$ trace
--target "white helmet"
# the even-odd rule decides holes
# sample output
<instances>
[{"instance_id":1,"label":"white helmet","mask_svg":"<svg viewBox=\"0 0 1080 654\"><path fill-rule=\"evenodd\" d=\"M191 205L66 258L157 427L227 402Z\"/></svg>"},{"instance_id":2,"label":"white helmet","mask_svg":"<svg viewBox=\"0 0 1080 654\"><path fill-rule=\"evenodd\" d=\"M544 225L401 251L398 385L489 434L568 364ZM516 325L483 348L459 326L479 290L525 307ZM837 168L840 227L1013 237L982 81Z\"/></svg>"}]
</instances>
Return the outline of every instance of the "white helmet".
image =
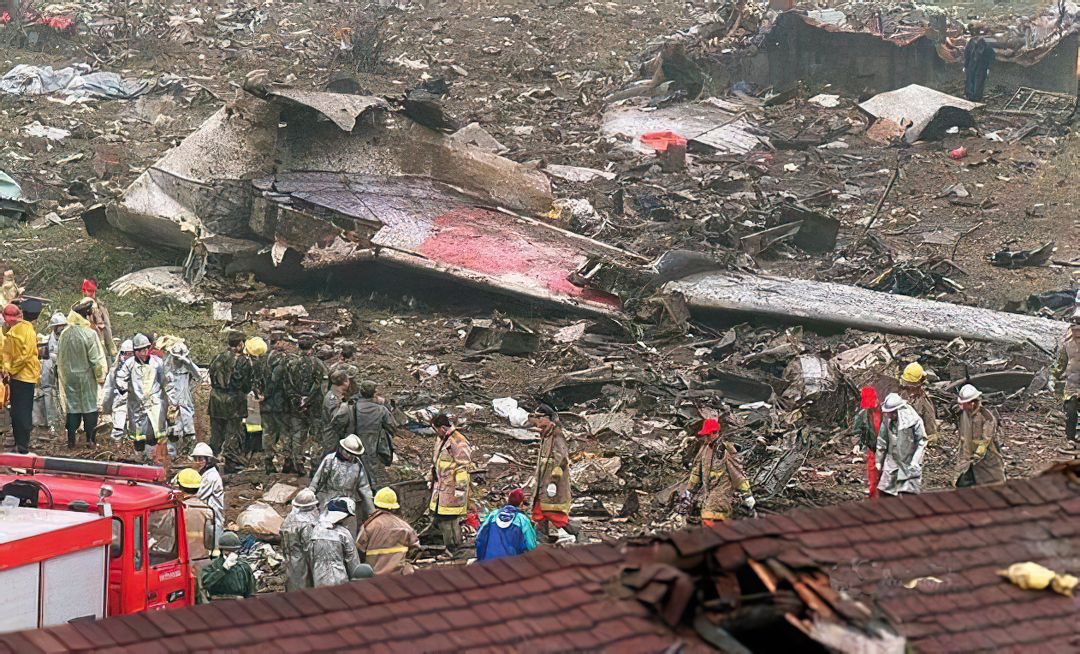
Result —
<instances>
[{"instance_id":1,"label":"white helmet","mask_svg":"<svg viewBox=\"0 0 1080 654\"><path fill-rule=\"evenodd\" d=\"M171 347L170 351L173 355L182 357L187 355L189 351L186 345L183 341L178 341Z\"/></svg>"},{"instance_id":2,"label":"white helmet","mask_svg":"<svg viewBox=\"0 0 1080 654\"><path fill-rule=\"evenodd\" d=\"M191 454L192 457L205 457L209 458L214 457L213 451L207 443L203 442L198 442L194 447Z\"/></svg>"},{"instance_id":3,"label":"white helmet","mask_svg":"<svg viewBox=\"0 0 1080 654\"><path fill-rule=\"evenodd\" d=\"M119 352L129 354L133 352L133 343L131 339L126 339L121 343Z\"/></svg>"},{"instance_id":4,"label":"white helmet","mask_svg":"<svg viewBox=\"0 0 1080 654\"><path fill-rule=\"evenodd\" d=\"M61 326L66 326L67 322L66 318L63 313L59 312L55 312L50 318L49 327L53 328Z\"/></svg>"},{"instance_id":5,"label":"white helmet","mask_svg":"<svg viewBox=\"0 0 1080 654\"><path fill-rule=\"evenodd\" d=\"M347 452L357 456L364 455L365 449L359 438L355 435L349 435L339 441L339 446Z\"/></svg>"},{"instance_id":6,"label":"white helmet","mask_svg":"<svg viewBox=\"0 0 1080 654\"><path fill-rule=\"evenodd\" d=\"M980 391L974 386L970 384L966 384L960 388L958 396L958 402L962 404L974 401L982 396L982 392Z\"/></svg>"},{"instance_id":7,"label":"white helmet","mask_svg":"<svg viewBox=\"0 0 1080 654\"><path fill-rule=\"evenodd\" d=\"M134 350L148 348L152 345L149 340L145 335L141 334L136 334L132 341L132 345Z\"/></svg>"},{"instance_id":8,"label":"white helmet","mask_svg":"<svg viewBox=\"0 0 1080 654\"><path fill-rule=\"evenodd\" d=\"M884 412L890 412L897 411L902 406L906 404L905 400L897 393L890 393L886 398L880 409Z\"/></svg>"}]
</instances>

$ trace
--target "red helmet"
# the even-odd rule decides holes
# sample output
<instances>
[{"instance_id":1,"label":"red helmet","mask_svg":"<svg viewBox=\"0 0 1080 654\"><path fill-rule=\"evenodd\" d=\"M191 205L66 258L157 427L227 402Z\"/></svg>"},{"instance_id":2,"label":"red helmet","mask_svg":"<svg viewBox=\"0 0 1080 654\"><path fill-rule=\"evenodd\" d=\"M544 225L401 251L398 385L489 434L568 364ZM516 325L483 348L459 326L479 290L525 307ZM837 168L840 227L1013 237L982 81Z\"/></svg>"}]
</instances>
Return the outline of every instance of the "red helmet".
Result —
<instances>
[{"instance_id":1,"label":"red helmet","mask_svg":"<svg viewBox=\"0 0 1080 654\"><path fill-rule=\"evenodd\" d=\"M700 430L697 435L700 436L710 436L720 433L720 424L718 420L713 418L710 418L705 420Z\"/></svg>"}]
</instances>

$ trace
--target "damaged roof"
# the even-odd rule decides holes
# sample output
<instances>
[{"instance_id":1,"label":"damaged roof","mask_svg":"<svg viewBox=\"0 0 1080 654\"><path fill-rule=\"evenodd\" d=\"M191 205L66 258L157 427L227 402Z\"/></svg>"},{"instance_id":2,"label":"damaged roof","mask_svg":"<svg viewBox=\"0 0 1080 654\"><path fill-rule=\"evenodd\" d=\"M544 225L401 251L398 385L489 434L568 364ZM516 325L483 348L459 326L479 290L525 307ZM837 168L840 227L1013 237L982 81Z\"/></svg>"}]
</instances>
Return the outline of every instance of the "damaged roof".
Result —
<instances>
[{"instance_id":1,"label":"damaged roof","mask_svg":"<svg viewBox=\"0 0 1080 654\"><path fill-rule=\"evenodd\" d=\"M1080 649L1080 603L1048 591L1020 590L996 574L1014 562L1033 561L1058 571L1076 572L1080 562L1080 461L1033 478L1006 484L846 504L680 532L652 539L538 551L477 565L431 568L406 577L381 577L332 588L313 589L163 612L155 612L0 635L0 652L123 651L188 651L222 648L243 652L337 651L364 647L376 651L504 651L522 648L539 651L704 651L713 647L733 651L757 651L810 644L802 637L841 651L903 652L905 647L940 652L1040 647L1052 652Z\"/></svg>"}]
</instances>

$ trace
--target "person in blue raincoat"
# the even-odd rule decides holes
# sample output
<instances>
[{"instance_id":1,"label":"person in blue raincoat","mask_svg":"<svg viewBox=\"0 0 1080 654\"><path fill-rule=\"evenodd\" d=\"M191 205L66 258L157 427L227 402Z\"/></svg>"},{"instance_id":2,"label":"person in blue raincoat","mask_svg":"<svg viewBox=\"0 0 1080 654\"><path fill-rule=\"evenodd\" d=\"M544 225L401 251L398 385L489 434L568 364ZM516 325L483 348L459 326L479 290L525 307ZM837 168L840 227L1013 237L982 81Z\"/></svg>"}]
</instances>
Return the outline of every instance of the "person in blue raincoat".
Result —
<instances>
[{"instance_id":1,"label":"person in blue raincoat","mask_svg":"<svg viewBox=\"0 0 1080 654\"><path fill-rule=\"evenodd\" d=\"M520 489L515 489L508 495L508 503L499 510L488 515L477 533L476 540L476 552L478 561L492 560L501 557L522 554L535 548L537 544L535 530L528 516L519 509L524 502L524 492Z\"/></svg>"}]
</instances>

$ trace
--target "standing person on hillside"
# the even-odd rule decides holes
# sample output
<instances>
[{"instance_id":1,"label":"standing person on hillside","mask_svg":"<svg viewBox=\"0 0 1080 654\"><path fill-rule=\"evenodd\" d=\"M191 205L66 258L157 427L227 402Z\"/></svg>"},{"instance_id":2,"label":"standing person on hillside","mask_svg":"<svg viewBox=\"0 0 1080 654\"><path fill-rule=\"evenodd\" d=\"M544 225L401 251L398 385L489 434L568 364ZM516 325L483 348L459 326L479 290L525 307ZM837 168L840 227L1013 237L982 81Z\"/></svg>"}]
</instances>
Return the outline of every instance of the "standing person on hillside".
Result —
<instances>
[{"instance_id":1,"label":"standing person on hillside","mask_svg":"<svg viewBox=\"0 0 1080 654\"><path fill-rule=\"evenodd\" d=\"M876 390L871 385L861 388L861 396L860 409L855 416L853 429L859 440L860 446L865 450L868 487L868 496L873 499L879 497L878 486L878 468L876 460L876 447L878 434L881 426L882 416Z\"/></svg>"},{"instance_id":2,"label":"standing person on hillside","mask_svg":"<svg viewBox=\"0 0 1080 654\"><path fill-rule=\"evenodd\" d=\"M201 482L198 494L215 513L215 523L217 530L215 541L220 537L224 524L225 498L223 480L217 466L217 460L211 447L204 442L196 443L191 453L191 457L201 476Z\"/></svg>"},{"instance_id":3,"label":"standing person on hillside","mask_svg":"<svg viewBox=\"0 0 1080 654\"><path fill-rule=\"evenodd\" d=\"M59 335L68 323L62 312L55 312L50 319L49 325L50 329L47 340L47 355L42 364L42 389L44 396L46 422L51 434L62 430L65 421L63 409L60 402L60 393L57 368L57 362L59 346Z\"/></svg>"},{"instance_id":4,"label":"standing person on hillside","mask_svg":"<svg viewBox=\"0 0 1080 654\"><path fill-rule=\"evenodd\" d=\"M429 506L446 548L453 554L462 546L461 519L467 514L471 487L471 446L466 437L454 427L448 415L440 413L433 418L431 423L436 433L436 437L432 463L431 484L432 495Z\"/></svg>"},{"instance_id":5,"label":"standing person on hillside","mask_svg":"<svg viewBox=\"0 0 1080 654\"><path fill-rule=\"evenodd\" d=\"M360 562L353 536L342 523L351 518L355 523L355 503L351 497L339 497L330 500L319 520L311 529L308 541L308 559L311 561L314 587L341 585L353 580L372 577L374 573L370 566Z\"/></svg>"},{"instance_id":6,"label":"standing person on hillside","mask_svg":"<svg viewBox=\"0 0 1080 654\"><path fill-rule=\"evenodd\" d=\"M181 341L172 345L164 361L164 368L171 380L169 404L175 408L176 413L169 440L175 443L179 451L186 453L194 445L196 432L195 427L195 411L193 393L193 388L201 382L203 371L190 359L188 347Z\"/></svg>"},{"instance_id":7,"label":"standing person on hillside","mask_svg":"<svg viewBox=\"0 0 1080 654\"><path fill-rule=\"evenodd\" d=\"M352 428L364 445L365 452L363 459L374 488L389 483L385 467L392 463L394 452L393 446L394 420L388 408L376 400L376 384L368 379L359 384L358 390L359 396L355 401L352 418L354 424Z\"/></svg>"},{"instance_id":8,"label":"standing person on hillside","mask_svg":"<svg viewBox=\"0 0 1080 654\"><path fill-rule=\"evenodd\" d=\"M270 335L270 352L267 356L261 369L261 388L260 419L263 430L263 452L265 473L270 474L277 472L274 462L275 449L279 442L285 445L285 414L287 402L284 388L285 372L293 356L289 351L289 342L284 331L273 331Z\"/></svg>"},{"instance_id":9,"label":"standing person on hillside","mask_svg":"<svg viewBox=\"0 0 1080 654\"><path fill-rule=\"evenodd\" d=\"M96 298L97 284L94 279L84 279L81 289L84 297L93 301L93 308L89 319L102 344L104 353L107 359L111 360L116 354L116 347L114 342L109 314L105 306Z\"/></svg>"},{"instance_id":10,"label":"standing person on hillside","mask_svg":"<svg viewBox=\"0 0 1080 654\"><path fill-rule=\"evenodd\" d=\"M932 402L926 393L926 373L922 366L916 361L906 366L900 378L900 387L899 394L919 415L922 420L929 442L936 442L938 432L936 410Z\"/></svg>"},{"instance_id":11,"label":"standing person on hillside","mask_svg":"<svg viewBox=\"0 0 1080 654\"><path fill-rule=\"evenodd\" d=\"M320 515L318 499L310 489L304 488L299 491L292 501L292 510L283 523L280 529L282 553L285 558L285 590L290 591L313 587L311 562L308 557L310 534L311 530L318 521Z\"/></svg>"},{"instance_id":12,"label":"standing person on hillside","mask_svg":"<svg viewBox=\"0 0 1080 654\"><path fill-rule=\"evenodd\" d=\"M210 558L216 546L216 538L220 530L216 525L216 513L198 494L202 484L200 472L192 468L185 468L178 473L174 481L183 494L183 506L189 558L198 570L210 563Z\"/></svg>"},{"instance_id":13,"label":"standing person on hillside","mask_svg":"<svg viewBox=\"0 0 1080 654\"><path fill-rule=\"evenodd\" d=\"M712 527L716 522L730 519L737 499L752 513L756 505L756 501L752 493L740 459L733 445L721 438L721 426L717 419L710 418L705 420L697 436L706 440L691 466L691 472L687 486L687 493L694 495L700 491L701 499L700 517L703 525Z\"/></svg>"},{"instance_id":14,"label":"standing person on hillside","mask_svg":"<svg viewBox=\"0 0 1080 654\"><path fill-rule=\"evenodd\" d=\"M94 444L98 415L98 387L104 382L107 366L100 339L88 320L93 311L94 301L89 298L85 298L73 306L67 318L68 325L64 329L59 339L58 368L62 402L65 408L68 448L75 448L77 431L81 422L85 432L87 444Z\"/></svg>"},{"instance_id":15,"label":"standing person on hillside","mask_svg":"<svg viewBox=\"0 0 1080 654\"><path fill-rule=\"evenodd\" d=\"M127 396L128 421L131 428L135 450L149 457L151 453L145 449L155 447L165 434L171 379L166 373L163 361L150 353L151 343L147 336L138 333L132 340L133 354L120 368L116 375L116 388Z\"/></svg>"},{"instance_id":16,"label":"standing person on hillside","mask_svg":"<svg viewBox=\"0 0 1080 654\"><path fill-rule=\"evenodd\" d=\"M337 450L322 459L311 479L309 489L316 494L321 507L325 509L327 501L336 497L349 497L363 510L361 517L365 519L374 511L372 491L367 475L361 460L363 447L356 435L350 435L340 441ZM354 536L357 532L357 524L354 511L346 526Z\"/></svg>"},{"instance_id":17,"label":"standing person on hillside","mask_svg":"<svg viewBox=\"0 0 1080 654\"><path fill-rule=\"evenodd\" d=\"M243 334L233 331L227 335L227 349L216 356L211 362L208 372L211 384L211 393L208 408L211 429L210 448L224 456L225 475L240 470L242 454L243 422L247 409L246 397L252 386L251 369L242 359L241 354L244 342Z\"/></svg>"},{"instance_id":18,"label":"standing person on hillside","mask_svg":"<svg viewBox=\"0 0 1080 654\"><path fill-rule=\"evenodd\" d=\"M997 436L999 424L997 416L982 403L982 392L972 385L966 384L959 390L958 401L961 410L958 426L958 433L960 440L958 451L956 487L960 487L999 484L1005 482L1004 462L1000 453Z\"/></svg>"},{"instance_id":19,"label":"standing person on hillside","mask_svg":"<svg viewBox=\"0 0 1080 654\"><path fill-rule=\"evenodd\" d=\"M879 490L887 495L916 494L921 493L922 464L927 442L925 431L921 417L900 395L893 393L887 396L882 406L882 422L877 441L875 457L879 465Z\"/></svg>"},{"instance_id":20,"label":"standing person on hillside","mask_svg":"<svg viewBox=\"0 0 1080 654\"><path fill-rule=\"evenodd\" d=\"M115 442L120 440L129 432L126 389L118 389L116 383L116 376L120 369L134 354L132 339L127 339L121 343L117 357L106 377L103 388L102 401L102 411L110 412L112 424L111 437Z\"/></svg>"},{"instance_id":21,"label":"standing person on hillside","mask_svg":"<svg viewBox=\"0 0 1080 654\"><path fill-rule=\"evenodd\" d=\"M1066 437L1072 444L1077 442L1078 413L1080 413L1080 304L1078 304L1071 316L1071 324L1064 335L1058 352L1058 356L1052 372L1053 390L1060 390L1063 404Z\"/></svg>"},{"instance_id":22,"label":"standing person on hillside","mask_svg":"<svg viewBox=\"0 0 1080 654\"><path fill-rule=\"evenodd\" d=\"M318 432L313 432L318 426L322 410L322 402L328 387L329 375L327 368L313 353L314 337L305 334L301 336L298 343L300 351L298 356L290 360L284 371L284 388L286 399L284 461L281 472L301 475L306 472L304 453L307 444L319 436Z\"/></svg>"},{"instance_id":23,"label":"standing person on hillside","mask_svg":"<svg viewBox=\"0 0 1080 654\"><path fill-rule=\"evenodd\" d=\"M38 300L24 300L21 307L14 304L7 304L3 310L3 338L1 362L3 380L10 386L10 417L17 453L28 453L32 434L35 389L41 378L41 361L38 355L37 334L31 321L40 313L41 305Z\"/></svg>"},{"instance_id":24,"label":"standing person on hillside","mask_svg":"<svg viewBox=\"0 0 1080 654\"><path fill-rule=\"evenodd\" d=\"M321 433L317 444L318 462L328 454L335 450L339 441L350 433L349 427L351 407L348 403L348 390L351 386L351 382L346 371L341 368L335 368L330 374L330 388L325 394L322 406L323 415L320 423Z\"/></svg>"},{"instance_id":25,"label":"standing person on hillside","mask_svg":"<svg viewBox=\"0 0 1080 654\"><path fill-rule=\"evenodd\" d=\"M560 425L557 411L543 403L532 416L531 423L542 434L536 470L532 516L537 532L549 538L550 525L563 530L577 537L580 531L577 525L571 523L569 514L572 503L569 452L569 447Z\"/></svg>"}]
</instances>

